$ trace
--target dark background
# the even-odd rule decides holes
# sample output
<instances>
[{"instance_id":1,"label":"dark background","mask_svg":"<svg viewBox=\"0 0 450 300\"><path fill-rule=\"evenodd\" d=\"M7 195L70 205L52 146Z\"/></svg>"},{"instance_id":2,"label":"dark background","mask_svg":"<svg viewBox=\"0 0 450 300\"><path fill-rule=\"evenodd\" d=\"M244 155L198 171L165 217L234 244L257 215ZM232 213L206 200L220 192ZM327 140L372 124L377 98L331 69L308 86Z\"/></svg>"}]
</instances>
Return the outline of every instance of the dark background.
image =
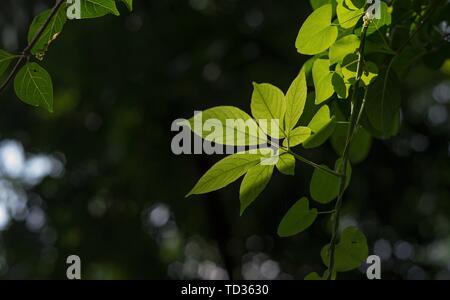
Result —
<instances>
[{"instance_id":1,"label":"dark background","mask_svg":"<svg viewBox=\"0 0 450 300\"><path fill-rule=\"evenodd\" d=\"M55 110L53 114L27 106L16 98L11 87L0 99L0 279L65 279L67 256L74 254L81 256L83 279L301 279L311 271L324 272L319 253L322 246L329 242L330 228L327 217L321 217L309 231L293 238L281 239L276 236L277 225L287 210L300 197L308 195L308 185L312 170L308 165L297 164L296 177L286 177L277 172L267 188L243 217L239 217L238 184L204 196L184 197L204 172L221 157L201 155L174 156L171 151L171 124L175 119L191 117L194 111L220 105L235 105L249 112L253 81L274 83L285 91L307 57L297 54L294 44L300 26L311 10L307 1L167 0L163 1L135 1L135 11L131 14L121 5L122 16L68 22L58 40L52 45L42 64L52 75L55 91ZM403 81L403 123L399 135L388 141L374 141L370 154L366 161L353 167L352 183L345 198L342 223L359 225L367 235L370 253L381 255L383 279L450 279L450 168L449 119L450 82L447 75L418 64ZM33 16L52 4L52 1L4 0L0 3L0 48L17 53L26 45L27 28ZM317 163L337 156L327 143L322 148L301 152ZM362 270L341 274L340 278L364 279Z\"/></svg>"}]
</instances>

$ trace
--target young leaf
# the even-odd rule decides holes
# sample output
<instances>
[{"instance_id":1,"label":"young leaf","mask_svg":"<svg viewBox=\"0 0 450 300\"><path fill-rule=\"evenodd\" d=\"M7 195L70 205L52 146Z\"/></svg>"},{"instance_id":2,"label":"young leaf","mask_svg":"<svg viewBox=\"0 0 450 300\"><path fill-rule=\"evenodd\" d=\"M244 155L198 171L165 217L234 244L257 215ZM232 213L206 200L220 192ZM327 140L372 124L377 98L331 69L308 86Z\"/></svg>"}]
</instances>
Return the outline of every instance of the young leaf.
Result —
<instances>
[{"instance_id":1,"label":"young leaf","mask_svg":"<svg viewBox=\"0 0 450 300\"><path fill-rule=\"evenodd\" d=\"M330 63L328 59L318 59L313 63L312 73L316 94L315 104L317 105L322 103L330 98L334 93L334 89L332 83L332 77L333 75L329 69Z\"/></svg>"},{"instance_id":2,"label":"young leaf","mask_svg":"<svg viewBox=\"0 0 450 300\"><path fill-rule=\"evenodd\" d=\"M240 211L241 215L259 195L265 188L269 182L272 176L274 167L273 165L267 165L259 164L249 169L242 182L240 188Z\"/></svg>"},{"instance_id":3,"label":"young leaf","mask_svg":"<svg viewBox=\"0 0 450 300\"><path fill-rule=\"evenodd\" d=\"M323 171L319 169L315 169L311 180L310 187L310 193L312 198L317 202L322 204L326 204L334 200L338 196L341 180L339 177ZM347 187L350 182L352 172L350 162L347 165ZM335 170L339 171L342 161L340 158L336 163ZM328 168L325 164L323 167Z\"/></svg>"},{"instance_id":4,"label":"young leaf","mask_svg":"<svg viewBox=\"0 0 450 300\"><path fill-rule=\"evenodd\" d=\"M237 146L251 146L260 145L267 142L267 136L259 127L255 120L254 120L245 112L236 107L228 106L219 106L217 107L211 108L202 112L201 117L202 118L195 116L189 120L189 124L192 131L206 140L224 145Z\"/></svg>"},{"instance_id":5,"label":"young leaf","mask_svg":"<svg viewBox=\"0 0 450 300\"><path fill-rule=\"evenodd\" d=\"M9 66L12 61L13 60L18 56L10 54L9 53L1 49L0 50L0 76L2 76Z\"/></svg>"},{"instance_id":6,"label":"young leaf","mask_svg":"<svg viewBox=\"0 0 450 300\"><path fill-rule=\"evenodd\" d=\"M338 1L337 8L337 15L340 26L345 29L349 29L354 27L362 17L364 15L364 11L363 8L355 10L352 10L344 5L344 0L336 0Z\"/></svg>"},{"instance_id":7,"label":"young leaf","mask_svg":"<svg viewBox=\"0 0 450 300\"><path fill-rule=\"evenodd\" d=\"M112 14L118 16L119 12L117 9L115 0L80 0L81 12L81 19L95 18L104 16L108 14Z\"/></svg>"},{"instance_id":8,"label":"young leaf","mask_svg":"<svg viewBox=\"0 0 450 300\"><path fill-rule=\"evenodd\" d=\"M310 122L308 126L314 134L318 132L325 126L329 123L331 119L330 116L330 110L328 106L324 105L318 110Z\"/></svg>"},{"instance_id":9,"label":"young leaf","mask_svg":"<svg viewBox=\"0 0 450 300\"><path fill-rule=\"evenodd\" d=\"M283 146L286 147L293 147L297 146L301 144L308 139L311 135L311 129L307 127L305 127L299 126L290 132L289 136L283 142Z\"/></svg>"},{"instance_id":10,"label":"young leaf","mask_svg":"<svg viewBox=\"0 0 450 300\"><path fill-rule=\"evenodd\" d=\"M133 0L119 0L121 1L126 4L126 5L130 12L131 11L133 10Z\"/></svg>"},{"instance_id":11,"label":"young leaf","mask_svg":"<svg viewBox=\"0 0 450 300\"><path fill-rule=\"evenodd\" d=\"M276 165L277 169L283 174L290 176L296 175L295 174L295 166L296 162L295 158L292 154L288 153L282 152L282 150L280 150L279 159Z\"/></svg>"},{"instance_id":12,"label":"young leaf","mask_svg":"<svg viewBox=\"0 0 450 300\"><path fill-rule=\"evenodd\" d=\"M66 13L66 5L62 5L59 9L55 16L50 20L50 22L32 49L31 52L39 58L46 52L49 46L58 36L62 30L67 20ZM51 12L51 10L49 9L36 16L30 26L28 33L28 41L30 44L45 23Z\"/></svg>"},{"instance_id":13,"label":"young leaf","mask_svg":"<svg viewBox=\"0 0 450 300\"><path fill-rule=\"evenodd\" d=\"M315 10L305 21L300 30L296 42L296 47L299 53L309 55L314 55L322 52L326 50L336 41L338 34L338 29L331 24L332 14L332 4L326 4Z\"/></svg>"},{"instance_id":14,"label":"young leaf","mask_svg":"<svg viewBox=\"0 0 450 300\"><path fill-rule=\"evenodd\" d=\"M286 110L286 106L285 97L282 91L276 87L270 84L260 84L254 83L254 89L251 104L251 110L254 118L258 121L261 127L261 121L263 120L267 122L267 128L262 128L266 133L275 138L282 138L285 136L283 128L284 117ZM278 122L278 130L274 131L271 130L271 121Z\"/></svg>"},{"instance_id":15,"label":"young leaf","mask_svg":"<svg viewBox=\"0 0 450 300\"><path fill-rule=\"evenodd\" d=\"M186 197L196 194L203 194L218 190L230 184L238 179L246 173L251 168L259 164L263 156L260 154L253 154L246 152L228 156L217 163L203 175Z\"/></svg>"},{"instance_id":16,"label":"young leaf","mask_svg":"<svg viewBox=\"0 0 450 300\"><path fill-rule=\"evenodd\" d=\"M286 95L286 103L285 126L286 134L289 135L289 132L295 127L299 120L303 112L305 105L307 97L307 85L305 73L303 69L302 69L297 77L293 82L288 91Z\"/></svg>"},{"instance_id":17,"label":"young leaf","mask_svg":"<svg viewBox=\"0 0 450 300\"><path fill-rule=\"evenodd\" d=\"M400 107L401 99L400 91L395 76L389 76L388 78L384 77L377 79L369 88L366 101L366 114L371 125L382 134L382 139L391 136L392 129L395 125Z\"/></svg>"},{"instance_id":18,"label":"young leaf","mask_svg":"<svg viewBox=\"0 0 450 300\"><path fill-rule=\"evenodd\" d=\"M295 235L300 233L305 230L313 224L316 219L318 214L317 209L309 209L309 202L307 198L303 197L291 207L284 217L279 225L278 230L278 235L281 237L287 237Z\"/></svg>"},{"instance_id":19,"label":"young leaf","mask_svg":"<svg viewBox=\"0 0 450 300\"><path fill-rule=\"evenodd\" d=\"M39 106L44 108L51 112L53 111L53 87L51 78L47 71L35 63L28 63L17 74L14 81L14 88L17 96L24 102L33 106Z\"/></svg>"},{"instance_id":20,"label":"young leaf","mask_svg":"<svg viewBox=\"0 0 450 300\"><path fill-rule=\"evenodd\" d=\"M313 9L315 10L320 7L327 4L331 4L333 7L333 11L334 11L336 4L335 0L310 0L310 3Z\"/></svg>"},{"instance_id":21,"label":"young leaf","mask_svg":"<svg viewBox=\"0 0 450 300\"><path fill-rule=\"evenodd\" d=\"M355 35L354 34L350 34L336 41L331 47L329 53L330 65L332 65L336 63L342 63L343 59L349 54L355 53L359 46L360 42L359 38Z\"/></svg>"},{"instance_id":22,"label":"young leaf","mask_svg":"<svg viewBox=\"0 0 450 300\"><path fill-rule=\"evenodd\" d=\"M368 250L367 241L365 236L358 228L354 227L348 227L343 231L341 235L340 242L336 245L334 258L335 260L335 270L338 272L343 272L350 271L359 267L365 262L368 256ZM322 248L321 255L323 263L328 267L330 254L329 251L329 245Z\"/></svg>"}]
</instances>

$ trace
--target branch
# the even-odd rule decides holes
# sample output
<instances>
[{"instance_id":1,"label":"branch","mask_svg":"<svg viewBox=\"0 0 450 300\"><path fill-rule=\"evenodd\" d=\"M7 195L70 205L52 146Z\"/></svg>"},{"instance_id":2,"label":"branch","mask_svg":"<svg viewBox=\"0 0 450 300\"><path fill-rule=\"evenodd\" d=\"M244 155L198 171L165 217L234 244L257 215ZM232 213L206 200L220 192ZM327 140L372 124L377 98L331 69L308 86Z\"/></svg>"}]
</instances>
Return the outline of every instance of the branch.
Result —
<instances>
[{"instance_id":1,"label":"branch","mask_svg":"<svg viewBox=\"0 0 450 300\"><path fill-rule=\"evenodd\" d=\"M334 217L333 230L329 250L329 262L328 267L329 273L327 279L331 279L335 270L335 252L337 241L340 218L340 211L346 187L347 179L347 166L349 159L349 153L350 145L359 122L362 111L364 107L364 100L360 105L358 102L358 91L363 71L362 64L363 66L363 58L365 46L365 41L370 21L365 18L363 30L361 36L360 46L358 50L358 55L357 74L351 101L351 107L350 120L347 132L347 135L342 158L342 164L340 168L342 170L338 170L342 175L340 182L338 197L335 207L333 217Z\"/></svg>"},{"instance_id":2,"label":"branch","mask_svg":"<svg viewBox=\"0 0 450 300\"><path fill-rule=\"evenodd\" d=\"M324 167L307 159L288 149L282 149L284 150L288 153L292 155L298 160L324 172L325 172L334 176L336 176L340 178L342 177L342 174Z\"/></svg>"},{"instance_id":3,"label":"branch","mask_svg":"<svg viewBox=\"0 0 450 300\"><path fill-rule=\"evenodd\" d=\"M63 4L64 4L65 0L57 0L56 4L55 4L45 22L36 34L31 41L22 52L13 68L7 77L5 81L0 87L0 94L4 91L16 75L20 69L23 63L29 59L31 55L31 51L47 28L51 21Z\"/></svg>"}]
</instances>

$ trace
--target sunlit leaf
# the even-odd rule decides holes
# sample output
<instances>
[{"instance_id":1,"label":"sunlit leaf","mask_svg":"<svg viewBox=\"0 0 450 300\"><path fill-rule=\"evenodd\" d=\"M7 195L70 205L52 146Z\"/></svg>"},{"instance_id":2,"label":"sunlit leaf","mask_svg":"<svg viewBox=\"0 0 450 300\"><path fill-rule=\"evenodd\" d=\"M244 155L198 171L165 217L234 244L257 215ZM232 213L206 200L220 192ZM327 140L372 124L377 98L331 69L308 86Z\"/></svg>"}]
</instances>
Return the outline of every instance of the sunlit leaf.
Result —
<instances>
[{"instance_id":1,"label":"sunlit leaf","mask_svg":"<svg viewBox=\"0 0 450 300\"><path fill-rule=\"evenodd\" d=\"M260 84L254 83L254 89L251 104L251 109L253 116L259 123L263 130L271 136L275 138L281 138L285 136L283 128L284 117L286 110L286 101L283 92L278 88L270 84ZM277 122L276 130L272 130L271 122ZM266 121L267 126L263 126L262 121Z\"/></svg>"},{"instance_id":2,"label":"sunlit leaf","mask_svg":"<svg viewBox=\"0 0 450 300\"><path fill-rule=\"evenodd\" d=\"M341 27L345 29L353 28L358 22L362 17L364 15L364 11L362 8L360 9L353 10L345 6L344 1L345 0L336 0L338 1L337 8L336 8L338 20Z\"/></svg>"},{"instance_id":3,"label":"sunlit leaf","mask_svg":"<svg viewBox=\"0 0 450 300\"><path fill-rule=\"evenodd\" d=\"M308 198L304 197L294 204L289 210L284 217L279 225L278 230L278 235L281 237L287 237L295 235L300 233L305 230L313 224L318 215L317 208L309 209L309 203Z\"/></svg>"},{"instance_id":4,"label":"sunlit leaf","mask_svg":"<svg viewBox=\"0 0 450 300\"><path fill-rule=\"evenodd\" d=\"M273 165L258 164L258 165L252 167L248 170L246 175L245 175L240 187L240 209L241 215L259 195L265 188L269 182L272 176L274 167Z\"/></svg>"},{"instance_id":5,"label":"sunlit leaf","mask_svg":"<svg viewBox=\"0 0 450 300\"><path fill-rule=\"evenodd\" d=\"M238 179L246 173L251 168L259 164L263 157L261 154L241 153L237 153L221 160L208 170L200 179L195 186L187 196L198 194L203 194L218 190L230 184Z\"/></svg>"},{"instance_id":6,"label":"sunlit leaf","mask_svg":"<svg viewBox=\"0 0 450 300\"><path fill-rule=\"evenodd\" d=\"M286 147L294 147L301 144L308 139L311 135L311 128L307 127L300 126L291 131L289 137L283 141L283 146Z\"/></svg>"},{"instance_id":7,"label":"sunlit leaf","mask_svg":"<svg viewBox=\"0 0 450 300\"><path fill-rule=\"evenodd\" d=\"M304 70L302 70L295 80L294 80L289 89L286 95L286 105L285 124L286 134L295 127L299 120L302 114L304 109L307 96L307 87L306 78Z\"/></svg>"},{"instance_id":8,"label":"sunlit leaf","mask_svg":"<svg viewBox=\"0 0 450 300\"><path fill-rule=\"evenodd\" d=\"M360 42L359 38L355 35L352 34L345 36L336 41L331 47L329 53L330 64L332 65L336 63L342 63L343 59L349 54L355 53L359 46Z\"/></svg>"},{"instance_id":9,"label":"sunlit leaf","mask_svg":"<svg viewBox=\"0 0 450 300\"><path fill-rule=\"evenodd\" d=\"M283 174L291 176L295 175L295 166L296 162L295 158L292 154L283 152L283 150L280 150L279 159L276 165L277 169Z\"/></svg>"},{"instance_id":10,"label":"sunlit leaf","mask_svg":"<svg viewBox=\"0 0 450 300\"><path fill-rule=\"evenodd\" d=\"M314 55L320 53L326 50L335 42L338 35L338 29L331 24L332 12L332 4L326 4L315 10L306 20L303 24L299 32L296 42L296 48L301 54Z\"/></svg>"},{"instance_id":11,"label":"sunlit leaf","mask_svg":"<svg viewBox=\"0 0 450 300\"><path fill-rule=\"evenodd\" d=\"M329 69L330 64L328 59L318 59L313 63L312 74L315 88L316 96L315 103L320 104L325 101L329 99L334 93L334 89L332 84L332 80L333 74Z\"/></svg>"}]
</instances>

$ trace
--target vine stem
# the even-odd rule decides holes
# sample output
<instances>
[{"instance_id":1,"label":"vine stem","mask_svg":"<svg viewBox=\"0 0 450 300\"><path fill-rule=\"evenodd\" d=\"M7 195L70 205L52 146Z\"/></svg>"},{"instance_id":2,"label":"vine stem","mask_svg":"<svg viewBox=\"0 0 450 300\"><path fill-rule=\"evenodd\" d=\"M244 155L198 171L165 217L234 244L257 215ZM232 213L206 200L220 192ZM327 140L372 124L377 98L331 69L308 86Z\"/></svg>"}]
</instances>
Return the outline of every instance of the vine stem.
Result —
<instances>
[{"instance_id":1,"label":"vine stem","mask_svg":"<svg viewBox=\"0 0 450 300\"><path fill-rule=\"evenodd\" d=\"M0 87L0 95L6 89L15 76L19 71L23 63L29 60L33 48L36 44L49 25L52 19L57 13L60 8L64 4L65 0L57 0L51 11L49 15L42 26L33 38L18 57L18 59L16 63L4 82Z\"/></svg>"},{"instance_id":2,"label":"vine stem","mask_svg":"<svg viewBox=\"0 0 450 300\"><path fill-rule=\"evenodd\" d=\"M336 176L340 178L343 176L341 173L331 170L311 161L307 159L288 149L282 149L284 150L288 153L292 155L298 160L307 164L315 168L332 175Z\"/></svg>"},{"instance_id":3,"label":"vine stem","mask_svg":"<svg viewBox=\"0 0 450 300\"><path fill-rule=\"evenodd\" d=\"M334 220L331 239L329 245L329 250L328 279L332 279L335 271L335 253L337 241L340 218L340 210L342 206L343 197L346 187L348 178L347 169L347 165L349 161L349 153L350 145L359 122L361 113L364 108L364 101L358 104L358 89L360 84L363 70L365 42L368 29L370 23L369 19L365 18L361 38L360 45L358 51L358 61L357 66L356 79L351 100L351 107L350 118L342 159L342 163L338 171L342 176L340 179L340 183L338 196L334 210L333 217Z\"/></svg>"}]
</instances>

